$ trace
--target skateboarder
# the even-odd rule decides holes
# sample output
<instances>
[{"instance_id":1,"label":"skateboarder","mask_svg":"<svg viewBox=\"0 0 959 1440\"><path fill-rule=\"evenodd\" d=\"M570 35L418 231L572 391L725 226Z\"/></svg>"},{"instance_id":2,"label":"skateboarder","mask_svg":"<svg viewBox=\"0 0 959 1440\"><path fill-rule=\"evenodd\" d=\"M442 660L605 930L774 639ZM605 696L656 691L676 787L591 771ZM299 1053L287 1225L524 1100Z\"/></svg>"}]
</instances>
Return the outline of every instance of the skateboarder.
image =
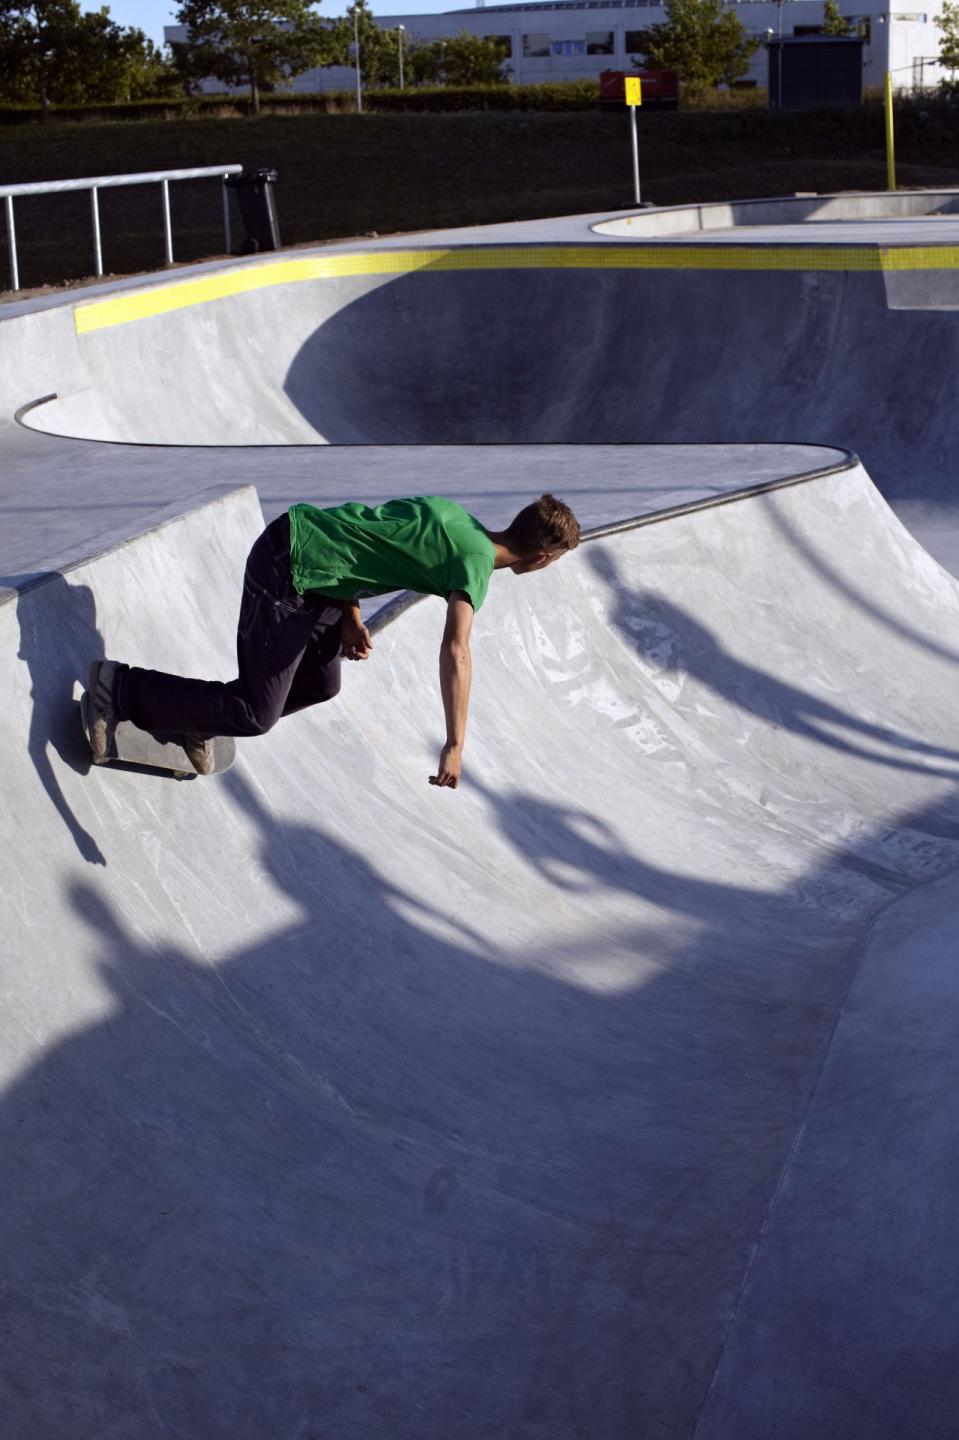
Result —
<instances>
[{"instance_id":1,"label":"skateboarder","mask_svg":"<svg viewBox=\"0 0 959 1440\"><path fill-rule=\"evenodd\" d=\"M455 789L460 778L471 680L470 634L474 614L483 603L492 571L506 569L522 575L543 569L578 544L581 530L569 506L547 494L523 508L504 531L489 531L456 502L434 496L395 500L373 508L355 502L325 510L299 503L267 526L252 548L246 566L237 637L239 676L230 683L185 678L101 659L91 666L89 688L90 738L95 757L107 755L115 724L124 719L147 731L177 733L198 773L211 773L213 736L254 736L266 733L282 716L335 697L340 687L340 657L364 661L372 651L372 638L361 617L359 599L398 590L441 595L447 600L446 622L440 650L440 684L447 734L433 784Z\"/></svg>"}]
</instances>

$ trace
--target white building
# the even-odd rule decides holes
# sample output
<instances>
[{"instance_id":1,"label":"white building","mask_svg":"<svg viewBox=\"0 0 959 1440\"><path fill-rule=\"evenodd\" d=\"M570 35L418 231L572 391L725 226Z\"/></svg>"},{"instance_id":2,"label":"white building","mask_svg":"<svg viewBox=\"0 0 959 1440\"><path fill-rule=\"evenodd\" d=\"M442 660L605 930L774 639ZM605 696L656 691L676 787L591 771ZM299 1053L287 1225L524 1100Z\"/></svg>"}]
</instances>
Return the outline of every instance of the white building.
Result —
<instances>
[{"instance_id":1,"label":"white building","mask_svg":"<svg viewBox=\"0 0 959 1440\"><path fill-rule=\"evenodd\" d=\"M596 76L604 69L632 69L642 30L665 19L664 5L646 0L529 0L525 3L489 5L434 14L404 14L377 19L382 28L403 28L408 41L441 39L465 32L499 38L508 48L509 79L522 84ZM948 74L937 62L941 33L933 22L942 9L942 0L929 0L930 9L922 12L893 11L883 0L852 0L852 4L840 2L840 12L863 38L863 86L882 86L886 70L892 70L895 88L907 91L934 85ZM760 37L802 35L822 26L823 0L734 0L730 7L735 9L749 35ZM289 87L297 93L351 88L354 72L341 66L302 73ZM764 87L767 79L767 54L762 48L754 56L746 79ZM167 41L186 39L184 27L165 27ZM206 89L223 88L212 82Z\"/></svg>"}]
</instances>

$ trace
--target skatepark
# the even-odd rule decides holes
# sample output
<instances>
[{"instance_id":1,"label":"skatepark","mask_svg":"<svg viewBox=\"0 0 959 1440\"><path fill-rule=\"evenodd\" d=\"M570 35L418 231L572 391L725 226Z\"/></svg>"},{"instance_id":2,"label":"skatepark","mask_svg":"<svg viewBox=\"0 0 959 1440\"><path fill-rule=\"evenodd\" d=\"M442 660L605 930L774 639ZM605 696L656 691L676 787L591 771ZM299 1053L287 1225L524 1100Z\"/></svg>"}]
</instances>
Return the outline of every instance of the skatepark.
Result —
<instances>
[{"instance_id":1,"label":"skatepark","mask_svg":"<svg viewBox=\"0 0 959 1440\"><path fill-rule=\"evenodd\" d=\"M959 533L953 469L959 329L959 193L925 192L590 216L331 246L203 266L6 304L0 312L4 817L2 1113L5 1348L0 1397L10 1440L505 1438L520 1440L868 1440L955 1435L959 1155L952 1121L957 1003L955 878L959 863ZM263 524L290 504L442 492L495 528L545 488L572 504L588 533L586 544L540 576L495 575L474 629L474 688L461 789L429 787L443 731L436 667L443 603L392 601L375 614L373 659L347 668L341 697L240 745L227 775L189 780L89 764L77 710L90 659L102 656L229 680L244 559Z\"/></svg>"}]
</instances>

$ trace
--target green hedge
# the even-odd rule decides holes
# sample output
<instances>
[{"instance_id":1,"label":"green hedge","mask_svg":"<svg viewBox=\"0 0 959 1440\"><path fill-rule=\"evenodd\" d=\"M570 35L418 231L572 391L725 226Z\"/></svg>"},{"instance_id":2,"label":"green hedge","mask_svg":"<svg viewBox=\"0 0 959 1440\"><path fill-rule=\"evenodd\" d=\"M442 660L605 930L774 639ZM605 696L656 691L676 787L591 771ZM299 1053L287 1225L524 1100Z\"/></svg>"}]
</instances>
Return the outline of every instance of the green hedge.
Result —
<instances>
[{"instance_id":1,"label":"green hedge","mask_svg":"<svg viewBox=\"0 0 959 1440\"><path fill-rule=\"evenodd\" d=\"M598 84L593 79L528 85L364 89L364 108L371 112L570 112L594 110L598 99ZM50 107L50 119L61 122L146 121L245 116L251 113L249 96L242 94L219 94L99 104L82 107ZM954 138L959 131L959 84L913 97L896 95L897 123L924 128L929 133L947 130ZM262 114L351 113L357 108L354 89L306 94L268 94L261 97ZM682 111L711 111L734 118L765 110L768 102L764 88L683 94ZM850 110L797 112L803 131L840 129L846 137L853 130L871 127L871 113L882 105L882 93L865 91L862 106ZM0 126L36 124L42 119L39 107L0 102Z\"/></svg>"},{"instance_id":2,"label":"green hedge","mask_svg":"<svg viewBox=\"0 0 959 1440\"><path fill-rule=\"evenodd\" d=\"M364 89L364 109L373 112L573 111L593 109L599 94L596 81L582 80L519 86L511 85L463 87L411 87L403 89ZM251 113L250 98L242 93L100 104L81 107L50 107L50 118L59 121L127 121L246 115ZM326 112L340 113L355 110L355 91L348 90L305 94L269 94L260 96L262 114ZM42 117L39 107L0 103L0 124L38 123Z\"/></svg>"},{"instance_id":3,"label":"green hedge","mask_svg":"<svg viewBox=\"0 0 959 1440\"><path fill-rule=\"evenodd\" d=\"M51 106L48 113L51 121L79 121L180 119L193 114L207 114L223 106L223 99L217 97L214 104L207 103L213 96L201 99L160 99L98 104L79 107ZM40 107L0 103L0 125L41 123L42 115Z\"/></svg>"},{"instance_id":4,"label":"green hedge","mask_svg":"<svg viewBox=\"0 0 959 1440\"><path fill-rule=\"evenodd\" d=\"M365 103L370 110L379 111L447 112L454 111L569 111L592 110L599 97L598 81L588 80L548 82L540 84L461 87L413 87L402 90L397 89L369 90L365 96Z\"/></svg>"}]
</instances>

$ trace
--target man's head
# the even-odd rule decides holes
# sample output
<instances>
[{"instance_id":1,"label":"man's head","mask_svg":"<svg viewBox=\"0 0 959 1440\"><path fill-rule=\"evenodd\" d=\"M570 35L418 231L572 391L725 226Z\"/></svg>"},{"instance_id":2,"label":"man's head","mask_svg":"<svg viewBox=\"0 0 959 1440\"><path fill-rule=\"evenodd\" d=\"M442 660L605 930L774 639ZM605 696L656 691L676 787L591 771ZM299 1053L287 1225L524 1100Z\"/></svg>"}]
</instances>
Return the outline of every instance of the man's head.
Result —
<instances>
[{"instance_id":1,"label":"man's head","mask_svg":"<svg viewBox=\"0 0 959 1440\"><path fill-rule=\"evenodd\" d=\"M541 570L580 543L580 527L570 507L550 494L545 494L519 512L506 530L495 538L516 558L508 566L516 575Z\"/></svg>"}]
</instances>

